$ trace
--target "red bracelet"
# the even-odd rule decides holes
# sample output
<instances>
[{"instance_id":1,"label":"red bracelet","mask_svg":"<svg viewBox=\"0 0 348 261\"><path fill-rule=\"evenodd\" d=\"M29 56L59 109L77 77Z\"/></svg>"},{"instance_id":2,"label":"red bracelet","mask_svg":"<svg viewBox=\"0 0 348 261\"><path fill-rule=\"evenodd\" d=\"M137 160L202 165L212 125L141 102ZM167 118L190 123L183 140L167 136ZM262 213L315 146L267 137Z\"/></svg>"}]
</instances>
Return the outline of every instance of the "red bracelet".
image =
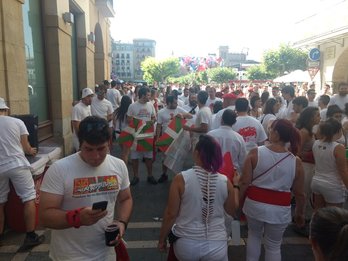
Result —
<instances>
[{"instance_id":1,"label":"red bracelet","mask_svg":"<svg viewBox=\"0 0 348 261\"><path fill-rule=\"evenodd\" d=\"M69 225L76 228L79 228L81 225L80 213L83 208L78 208L80 209L71 210L66 212L66 219Z\"/></svg>"}]
</instances>

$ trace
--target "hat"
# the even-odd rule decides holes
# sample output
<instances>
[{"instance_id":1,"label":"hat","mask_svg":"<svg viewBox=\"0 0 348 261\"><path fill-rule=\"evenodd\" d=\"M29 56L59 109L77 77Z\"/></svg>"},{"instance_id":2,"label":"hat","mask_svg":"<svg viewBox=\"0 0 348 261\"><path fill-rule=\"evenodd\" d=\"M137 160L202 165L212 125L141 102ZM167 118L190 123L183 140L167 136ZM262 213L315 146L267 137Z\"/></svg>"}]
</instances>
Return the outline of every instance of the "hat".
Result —
<instances>
[{"instance_id":1,"label":"hat","mask_svg":"<svg viewBox=\"0 0 348 261\"><path fill-rule=\"evenodd\" d=\"M82 97L80 98L84 98L91 95L94 95L93 91L89 88L84 88L82 91Z\"/></svg>"},{"instance_id":2,"label":"hat","mask_svg":"<svg viewBox=\"0 0 348 261\"><path fill-rule=\"evenodd\" d=\"M224 99L236 99L239 97L233 93L228 93L226 94L225 94L221 97Z\"/></svg>"},{"instance_id":3,"label":"hat","mask_svg":"<svg viewBox=\"0 0 348 261\"><path fill-rule=\"evenodd\" d=\"M9 109L9 107L7 107L4 99L0 97L0 109Z\"/></svg>"}]
</instances>

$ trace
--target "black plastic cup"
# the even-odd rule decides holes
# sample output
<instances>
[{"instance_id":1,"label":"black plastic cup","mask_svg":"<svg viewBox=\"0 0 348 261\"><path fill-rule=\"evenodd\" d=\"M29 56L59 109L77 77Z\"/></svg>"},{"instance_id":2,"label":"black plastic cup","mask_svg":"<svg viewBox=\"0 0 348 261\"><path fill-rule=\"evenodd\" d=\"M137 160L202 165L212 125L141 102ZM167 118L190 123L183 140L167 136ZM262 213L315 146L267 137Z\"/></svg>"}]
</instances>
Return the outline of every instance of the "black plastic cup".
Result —
<instances>
[{"instance_id":1,"label":"black plastic cup","mask_svg":"<svg viewBox=\"0 0 348 261\"><path fill-rule=\"evenodd\" d=\"M105 230L105 242L107 246L115 246L116 242L114 243L110 243L110 242L115 240L119 233L119 228L116 224L112 224L108 226L107 226Z\"/></svg>"}]
</instances>

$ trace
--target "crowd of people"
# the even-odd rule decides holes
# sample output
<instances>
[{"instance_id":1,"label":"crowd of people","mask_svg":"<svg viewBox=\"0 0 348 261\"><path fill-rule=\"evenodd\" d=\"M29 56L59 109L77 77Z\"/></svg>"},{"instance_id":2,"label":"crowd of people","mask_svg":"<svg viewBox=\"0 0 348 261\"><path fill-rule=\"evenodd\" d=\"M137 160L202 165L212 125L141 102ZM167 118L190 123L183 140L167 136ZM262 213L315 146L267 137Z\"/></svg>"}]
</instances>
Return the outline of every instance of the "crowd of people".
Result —
<instances>
[{"instance_id":1,"label":"crowd of people","mask_svg":"<svg viewBox=\"0 0 348 261\"><path fill-rule=\"evenodd\" d=\"M94 88L82 89L81 99L72 105L71 124L75 153L56 162L47 170L41 187L40 204L40 220L44 226L53 229L49 256L54 260L115 260L115 253L102 243L105 226L115 223L119 228L119 234L115 240L119 243L126 230L133 206L130 186L135 186L140 182L139 163L144 161L147 172L147 182L152 185L169 181L168 169L174 172L159 238L158 247L161 251L166 251L168 235L172 238L170 255L178 260L228 260L227 245L231 222L226 221L245 217L248 225L247 260L259 260L262 241L265 249L265 260L281 260L281 243L285 229L292 220L295 224L295 231L306 236L310 236L316 260L345 260L339 258L347 256L347 251L331 235L329 244L320 234L332 228L340 240L348 241L347 214L343 208L348 186L346 154L348 131L348 83L339 83L337 94L330 96L328 87L318 98L313 85L301 88L291 85L281 86L253 86L241 89L232 84L201 86L173 86L159 87L126 84L118 80L104 82ZM18 150L22 147L26 153L35 155L36 151L27 144L27 130L13 119L13 134L9 140L17 145L13 150ZM144 123L148 131L144 137L151 137L153 141L138 142L143 138L135 130L134 146L122 141L124 132L134 127L135 121ZM9 176L29 171L22 149L15 162L0 165ZM162 157L155 157L159 152L155 144L165 132L175 137ZM27 228L27 243L30 247L41 243L44 239L36 234L29 218ZM27 207L27 216L31 215L32 207L31 184L22 186L28 191L21 196ZM9 128L6 103L0 99L0 126ZM175 119L185 119L179 134L168 126ZM154 160L162 159L162 174L154 175L152 168ZM0 204L0 226L7 193L4 189ZM120 146L119 159L110 155L112 146ZM108 201L107 208L95 209L92 204L101 201ZM0 141L1 148L8 145L1 136ZM183 169L184 161L190 165L190 169ZM133 170L133 174L128 174L128 163ZM9 150L7 158L14 157ZM323 221L330 225L322 228ZM22 189L19 184L15 191Z\"/></svg>"}]
</instances>

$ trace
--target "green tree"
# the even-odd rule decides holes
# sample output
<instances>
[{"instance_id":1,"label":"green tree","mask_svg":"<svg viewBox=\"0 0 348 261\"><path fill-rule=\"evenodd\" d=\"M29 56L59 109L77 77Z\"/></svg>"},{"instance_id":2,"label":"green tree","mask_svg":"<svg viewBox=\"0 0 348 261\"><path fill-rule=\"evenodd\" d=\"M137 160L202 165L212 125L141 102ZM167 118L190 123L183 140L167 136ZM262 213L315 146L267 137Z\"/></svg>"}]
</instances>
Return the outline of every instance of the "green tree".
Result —
<instances>
[{"instance_id":1,"label":"green tree","mask_svg":"<svg viewBox=\"0 0 348 261\"><path fill-rule=\"evenodd\" d=\"M180 66L178 58L167 58L163 60L158 60L153 57L147 57L141 64L141 68L144 73L143 77L148 83L152 84L156 81L157 82L165 82L169 76L175 76L179 73L180 69Z\"/></svg>"},{"instance_id":2,"label":"green tree","mask_svg":"<svg viewBox=\"0 0 348 261\"><path fill-rule=\"evenodd\" d=\"M236 79L237 75L231 68L227 68L225 67L221 68L217 67L219 68L212 68L207 70L207 74L211 81L218 83L221 83L228 82L228 81Z\"/></svg>"},{"instance_id":3,"label":"green tree","mask_svg":"<svg viewBox=\"0 0 348 261\"><path fill-rule=\"evenodd\" d=\"M252 66L247 69L247 76L249 80L269 80L275 78L271 73L267 72L265 67L264 64L259 64L261 65L256 65Z\"/></svg>"},{"instance_id":4,"label":"green tree","mask_svg":"<svg viewBox=\"0 0 348 261\"><path fill-rule=\"evenodd\" d=\"M283 75L285 71L290 72L299 69L306 70L307 53L304 51L290 47L290 44L281 44L278 50L271 50L265 53L263 59L264 59L265 71L271 74L274 78Z\"/></svg>"}]
</instances>

